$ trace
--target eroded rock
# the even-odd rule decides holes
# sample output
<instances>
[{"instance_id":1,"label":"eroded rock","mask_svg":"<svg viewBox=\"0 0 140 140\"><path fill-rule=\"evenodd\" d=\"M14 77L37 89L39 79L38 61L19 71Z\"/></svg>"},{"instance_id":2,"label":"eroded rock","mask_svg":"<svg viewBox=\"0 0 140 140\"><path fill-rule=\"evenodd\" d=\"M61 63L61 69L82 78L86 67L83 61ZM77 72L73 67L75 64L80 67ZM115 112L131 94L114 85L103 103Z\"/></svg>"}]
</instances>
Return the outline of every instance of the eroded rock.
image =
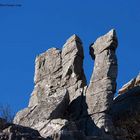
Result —
<instances>
[{"instance_id":1,"label":"eroded rock","mask_svg":"<svg viewBox=\"0 0 140 140\"><path fill-rule=\"evenodd\" d=\"M98 127L104 129L106 133L113 130L113 126L111 116L109 115L109 111L111 107L113 102L113 98L116 91L116 87L117 69L117 59L115 53L118 43L117 44L117 39L116 35L115 30L111 30L106 34L105 35L100 37L91 45L90 49L90 53L93 59L95 59L93 73L86 93L88 108L89 106L89 112L92 116L93 120Z\"/></svg>"},{"instance_id":2,"label":"eroded rock","mask_svg":"<svg viewBox=\"0 0 140 140\"><path fill-rule=\"evenodd\" d=\"M140 73L138 76L132 79L127 83L124 85L123 86L120 90L119 88L118 94L122 94L127 92L135 87L140 85Z\"/></svg>"},{"instance_id":3,"label":"eroded rock","mask_svg":"<svg viewBox=\"0 0 140 140\"><path fill-rule=\"evenodd\" d=\"M82 43L79 37L74 35L67 40L62 49L62 51L55 48L50 49L36 58L35 65L35 74L34 78L35 86L31 96L28 108L18 112L14 120L14 123L29 127L34 128L40 131L41 135L46 137L47 136L53 134L57 124L57 128L62 128L64 124L60 124L58 121L55 126L52 120L57 120L61 118L63 123L63 121L72 119L72 120L76 119L80 116L81 110L82 99L84 88L86 85L86 81L83 69L83 59L84 57ZM74 100L79 98L78 102Z\"/></svg>"},{"instance_id":4,"label":"eroded rock","mask_svg":"<svg viewBox=\"0 0 140 140\"><path fill-rule=\"evenodd\" d=\"M79 37L75 35L71 36L66 42L61 50L54 48L50 49L44 53L40 54L36 59L35 64L34 89L31 95L28 107L23 110L19 111L14 119L15 124L7 124L4 119L0 119L0 140L11 140L15 139L30 140L44 139L40 136L42 136L47 140L136 140L140 138L140 124L139 126L140 118L140 75L135 78L123 87L122 94L117 97L113 100L114 94L116 90L117 64L117 59L115 53L118 44L115 30L111 30L105 35L97 39L94 44L91 45L90 49L90 53L93 59L95 60L93 72L89 86L87 86L83 68L83 59L84 57L82 43Z\"/></svg>"},{"instance_id":5,"label":"eroded rock","mask_svg":"<svg viewBox=\"0 0 140 140\"><path fill-rule=\"evenodd\" d=\"M38 131L27 127L22 127L24 126L17 125L10 123L8 123L4 120L0 118L0 140L48 140L41 137Z\"/></svg>"}]
</instances>

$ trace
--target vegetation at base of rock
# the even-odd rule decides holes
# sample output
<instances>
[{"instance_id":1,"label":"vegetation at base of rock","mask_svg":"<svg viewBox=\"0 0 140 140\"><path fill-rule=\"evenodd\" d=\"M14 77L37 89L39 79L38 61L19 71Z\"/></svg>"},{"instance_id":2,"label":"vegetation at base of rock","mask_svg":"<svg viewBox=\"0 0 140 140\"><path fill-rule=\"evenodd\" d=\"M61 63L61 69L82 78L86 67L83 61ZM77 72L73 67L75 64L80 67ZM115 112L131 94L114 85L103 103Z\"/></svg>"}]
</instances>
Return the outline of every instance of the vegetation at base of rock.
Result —
<instances>
[{"instance_id":1,"label":"vegetation at base of rock","mask_svg":"<svg viewBox=\"0 0 140 140\"><path fill-rule=\"evenodd\" d=\"M5 104L7 105L0 105L0 117L6 120L7 122L12 123L15 115L14 114L10 106L11 105Z\"/></svg>"}]
</instances>

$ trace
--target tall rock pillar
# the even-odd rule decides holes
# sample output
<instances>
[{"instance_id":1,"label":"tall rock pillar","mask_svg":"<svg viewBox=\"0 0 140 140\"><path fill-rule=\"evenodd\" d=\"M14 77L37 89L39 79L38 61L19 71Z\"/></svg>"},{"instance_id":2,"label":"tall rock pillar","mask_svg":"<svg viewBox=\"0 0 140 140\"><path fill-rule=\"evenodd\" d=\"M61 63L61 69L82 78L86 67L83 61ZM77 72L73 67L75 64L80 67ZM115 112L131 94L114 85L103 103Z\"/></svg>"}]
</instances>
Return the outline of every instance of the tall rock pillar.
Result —
<instances>
[{"instance_id":1,"label":"tall rock pillar","mask_svg":"<svg viewBox=\"0 0 140 140\"><path fill-rule=\"evenodd\" d=\"M116 87L117 69L117 59L115 54L115 50L116 50L118 44L116 35L115 30L112 29L112 30L103 36L102 36L95 41L96 42L92 44L90 48L90 53L92 57L94 60L94 66L93 73L91 78L90 83L88 87L86 95L87 95L87 101L89 112L91 115L97 127L102 128L106 131L104 132L109 132L111 131L113 126L111 118L109 114L109 112L113 102L113 98L116 91Z\"/></svg>"}]
</instances>

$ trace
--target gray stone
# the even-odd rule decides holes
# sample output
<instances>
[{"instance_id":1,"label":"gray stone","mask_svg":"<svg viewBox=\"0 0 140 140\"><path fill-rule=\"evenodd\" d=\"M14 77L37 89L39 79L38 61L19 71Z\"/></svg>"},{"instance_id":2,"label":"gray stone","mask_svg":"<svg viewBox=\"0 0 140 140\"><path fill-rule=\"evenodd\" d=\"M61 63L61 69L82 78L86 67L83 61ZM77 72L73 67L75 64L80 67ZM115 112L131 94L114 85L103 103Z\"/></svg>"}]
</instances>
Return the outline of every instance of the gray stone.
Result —
<instances>
[{"instance_id":1,"label":"gray stone","mask_svg":"<svg viewBox=\"0 0 140 140\"><path fill-rule=\"evenodd\" d=\"M71 36L66 42L61 51L53 47L44 53L40 54L36 59L35 64L35 72L34 81L35 85L30 99L28 107L18 112L14 120L14 124L10 124L0 118L0 140L44 140L109 140L136 140L140 138L140 124L139 126L140 118L140 74L124 86L123 94L118 95L113 101L114 94L116 90L117 64L117 59L115 53L117 46L117 39L115 30L112 30L105 35L97 39L94 44L91 45L90 49L90 53L93 59L95 60L93 72L89 85L87 86L83 68L83 59L84 57L82 43L80 39L75 35Z\"/></svg>"},{"instance_id":2,"label":"gray stone","mask_svg":"<svg viewBox=\"0 0 140 140\"><path fill-rule=\"evenodd\" d=\"M42 136L46 137L53 134L56 129L60 130L66 123L60 123L60 117L62 122L71 119L76 119L80 116L81 110L82 98L85 86L86 86L86 81L83 69L83 59L84 57L82 43L80 39L76 35L72 35L66 42L63 47L61 51L55 48L50 49L36 58L35 65L35 73L34 80L35 86L30 99L28 108L18 112L14 119L14 123L33 128L39 130ZM79 98L78 102L74 100ZM56 120L57 123L52 123Z\"/></svg>"},{"instance_id":3,"label":"gray stone","mask_svg":"<svg viewBox=\"0 0 140 140\"><path fill-rule=\"evenodd\" d=\"M117 47L117 39L116 35L115 30L111 30L105 35L99 38L91 45L90 49L90 53L93 59L95 59L93 73L90 82L89 86L88 86L86 94L88 107L89 107L89 114L93 115L92 116L93 121L95 122L96 126L105 130L105 132L112 132L113 128L113 124L111 118L110 114L109 116L109 111L111 107L113 102L113 98L116 90L117 67L117 59L115 53L115 51Z\"/></svg>"},{"instance_id":4,"label":"gray stone","mask_svg":"<svg viewBox=\"0 0 140 140\"><path fill-rule=\"evenodd\" d=\"M36 130L30 129L32 128L24 127L19 125L11 124L13 123L8 123L4 121L3 121L2 125L0 122L0 140L45 140L44 138L40 136L39 132ZM4 120L2 119L0 118L0 120Z\"/></svg>"},{"instance_id":5,"label":"gray stone","mask_svg":"<svg viewBox=\"0 0 140 140\"><path fill-rule=\"evenodd\" d=\"M127 92L137 86L140 86L140 74L137 75L139 76L137 76L129 81L129 82L124 85L123 85L121 89L119 89L118 94L122 94Z\"/></svg>"}]
</instances>

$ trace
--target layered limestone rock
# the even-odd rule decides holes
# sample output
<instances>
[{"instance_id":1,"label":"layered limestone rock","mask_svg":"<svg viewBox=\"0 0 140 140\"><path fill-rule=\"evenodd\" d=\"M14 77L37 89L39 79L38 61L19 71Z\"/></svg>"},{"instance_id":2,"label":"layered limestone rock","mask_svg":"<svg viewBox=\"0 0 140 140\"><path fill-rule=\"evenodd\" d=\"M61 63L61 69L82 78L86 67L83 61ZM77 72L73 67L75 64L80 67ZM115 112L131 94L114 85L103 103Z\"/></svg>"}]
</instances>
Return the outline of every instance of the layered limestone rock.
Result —
<instances>
[{"instance_id":1,"label":"layered limestone rock","mask_svg":"<svg viewBox=\"0 0 140 140\"><path fill-rule=\"evenodd\" d=\"M99 128L102 128L106 131L104 132L109 132L113 130L113 126L111 117L109 114L109 112L113 102L113 98L116 91L116 87L117 69L117 59L115 54L115 50L116 50L118 44L116 35L115 30L111 30L106 34L105 35L100 37L91 45L90 49L90 53L93 59L95 60L94 65L93 73L86 93L87 99L87 103L89 108L89 112L92 116L92 118L95 123Z\"/></svg>"},{"instance_id":2,"label":"layered limestone rock","mask_svg":"<svg viewBox=\"0 0 140 140\"><path fill-rule=\"evenodd\" d=\"M34 89L31 95L28 107L23 110L19 111L14 119L14 124L10 124L1 119L0 120L0 140L17 140L15 139L24 140L71 140L136 140L140 138L140 124L139 126L140 118L140 75L133 79L120 90L120 95L113 100L114 94L116 90L117 64L117 59L115 53L118 44L115 30L111 30L106 34L97 39L94 44L91 45L90 49L90 53L94 61L95 59L93 72L89 86L87 86L83 68L83 59L84 57L82 43L80 39L75 35L74 35L68 39L61 50L54 48L52 48L41 54L36 59L35 64Z\"/></svg>"},{"instance_id":3,"label":"layered limestone rock","mask_svg":"<svg viewBox=\"0 0 140 140\"><path fill-rule=\"evenodd\" d=\"M14 120L14 123L30 127L36 129L40 131L41 135L46 137L52 135L55 131L59 132L61 129L69 119L75 119L79 118L81 111L82 98L85 85L86 87L86 81L85 76L83 70L83 59L84 57L82 43L80 39L75 35L71 36L64 45L62 51L55 48L50 49L36 58L35 65L35 75L34 80L35 84L34 89L31 96L28 108L26 108L22 111L18 112ZM74 101L79 97L79 102Z\"/></svg>"},{"instance_id":4,"label":"layered limestone rock","mask_svg":"<svg viewBox=\"0 0 140 140\"><path fill-rule=\"evenodd\" d=\"M136 77L132 79L127 83L124 85L123 86L120 90L119 88L118 94L122 94L128 92L129 90L134 88L135 87L140 85L140 72L139 75Z\"/></svg>"}]
</instances>

